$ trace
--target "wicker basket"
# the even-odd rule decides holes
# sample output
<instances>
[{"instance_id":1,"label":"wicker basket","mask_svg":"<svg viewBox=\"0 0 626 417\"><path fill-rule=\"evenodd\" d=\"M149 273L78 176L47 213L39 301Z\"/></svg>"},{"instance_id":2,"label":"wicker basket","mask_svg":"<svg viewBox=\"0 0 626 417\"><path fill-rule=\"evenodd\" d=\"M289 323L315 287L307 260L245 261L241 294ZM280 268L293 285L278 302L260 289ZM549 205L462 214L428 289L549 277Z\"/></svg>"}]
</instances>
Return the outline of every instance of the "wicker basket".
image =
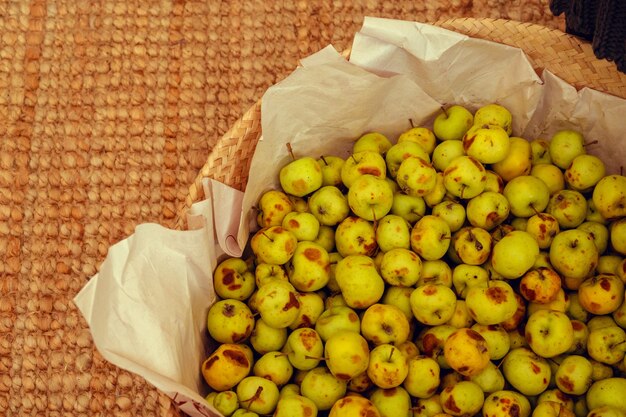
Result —
<instances>
[{"instance_id":1,"label":"wicker basket","mask_svg":"<svg viewBox=\"0 0 626 417\"><path fill-rule=\"evenodd\" d=\"M555 29L550 29L540 25L502 19L472 18L455 18L436 22L435 25L474 37L493 41L520 48L525 52L537 72L547 69L578 89L588 87L626 99L626 75L618 71L612 62L597 59L589 43ZM258 140L261 134L261 102L257 101L216 144L190 188L184 206L180 211L177 223L178 228L185 228L185 214L192 204L203 199L202 179L212 178L239 190L244 190L247 182L249 167Z\"/></svg>"}]
</instances>

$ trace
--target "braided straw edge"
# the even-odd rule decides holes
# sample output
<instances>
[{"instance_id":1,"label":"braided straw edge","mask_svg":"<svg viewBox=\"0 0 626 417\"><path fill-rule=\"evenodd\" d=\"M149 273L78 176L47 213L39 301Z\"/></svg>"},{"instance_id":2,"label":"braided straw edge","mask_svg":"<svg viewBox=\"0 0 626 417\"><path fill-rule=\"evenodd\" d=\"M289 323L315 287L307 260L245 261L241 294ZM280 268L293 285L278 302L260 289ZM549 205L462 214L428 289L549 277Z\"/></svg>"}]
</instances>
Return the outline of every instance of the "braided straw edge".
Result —
<instances>
[{"instance_id":1,"label":"braided straw edge","mask_svg":"<svg viewBox=\"0 0 626 417\"><path fill-rule=\"evenodd\" d=\"M612 62L596 59L590 43L558 30L531 23L524 23L512 20L487 18L454 18L437 21L434 25L476 38L497 42L522 49L528 57L533 67L539 74L545 68L578 89L587 87L626 99L626 74L620 73ZM245 190L251 160L258 141L261 135L261 99L248 110L216 144L209 155L207 160L192 184L176 222L176 229L186 229L186 213L193 204L205 198L201 182L206 178L212 178L241 191ZM350 51L346 50L343 55L348 57Z\"/></svg>"}]
</instances>

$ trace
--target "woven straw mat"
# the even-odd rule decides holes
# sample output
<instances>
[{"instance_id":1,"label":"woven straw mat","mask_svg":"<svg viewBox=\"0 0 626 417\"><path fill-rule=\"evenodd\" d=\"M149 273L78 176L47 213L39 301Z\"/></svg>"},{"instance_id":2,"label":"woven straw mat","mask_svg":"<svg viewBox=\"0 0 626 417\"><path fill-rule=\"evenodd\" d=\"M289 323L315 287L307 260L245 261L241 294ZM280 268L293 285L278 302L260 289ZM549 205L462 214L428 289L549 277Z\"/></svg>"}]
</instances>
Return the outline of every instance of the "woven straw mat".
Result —
<instances>
[{"instance_id":1,"label":"woven straw mat","mask_svg":"<svg viewBox=\"0 0 626 417\"><path fill-rule=\"evenodd\" d=\"M285 2L101 0L1 0L0 5L0 295L0 416L179 416L169 400L141 378L105 362L95 349L86 324L71 300L97 270L110 245L130 235L138 223L156 222L172 228L192 182L218 139L274 83L286 76L300 59L332 43L339 49L347 48L366 15L432 22L440 18L470 16L503 17L562 29L563 20L551 16L544 1L460 0L378 2L373 0L350 2L338 0Z\"/></svg>"}]
</instances>

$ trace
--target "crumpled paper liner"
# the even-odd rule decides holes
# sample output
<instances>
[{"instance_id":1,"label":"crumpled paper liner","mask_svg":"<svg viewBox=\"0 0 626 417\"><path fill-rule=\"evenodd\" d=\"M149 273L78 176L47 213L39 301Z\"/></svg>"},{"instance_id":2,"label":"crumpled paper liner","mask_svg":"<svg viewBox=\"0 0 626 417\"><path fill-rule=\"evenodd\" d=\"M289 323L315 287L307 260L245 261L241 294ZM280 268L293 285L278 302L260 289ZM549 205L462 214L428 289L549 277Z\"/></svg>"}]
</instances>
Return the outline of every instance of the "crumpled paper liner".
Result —
<instances>
[{"instance_id":1,"label":"crumpled paper liner","mask_svg":"<svg viewBox=\"0 0 626 417\"><path fill-rule=\"evenodd\" d=\"M559 128L581 129L588 141L599 141L586 150L604 159L609 173L617 173L626 157L626 148L622 142L622 117L626 112L626 100L588 89L578 91L547 71L538 77L521 49L469 37L434 26L412 22L366 17L362 30L356 34L349 63L330 46L302 60L302 65L284 80L267 90L262 101L262 137L255 151L246 192L242 193L210 179L204 181L206 200L196 203L189 212L190 231L174 231L152 224L140 225L132 236L112 246L98 274L91 279L74 299L89 325L97 348L105 359L116 365L139 375L170 396L182 411L193 417L219 415L202 399L207 390L199 368L210 350L205 321L208 309L215 300L212 284L212 270L222 258L240 256L254 225L253 207L264 190L278 187L278 169L291 159L286 146L289 142L297 155L329 155L348 156L354 140L367 131L380 131L393 140L412 123L428 125L441 106L454 103L464 105L473 111L485 104L493 102L507 106L514 116L514 134L529 139L540 137L548 138Z\"/></svg>"}]
</instances>

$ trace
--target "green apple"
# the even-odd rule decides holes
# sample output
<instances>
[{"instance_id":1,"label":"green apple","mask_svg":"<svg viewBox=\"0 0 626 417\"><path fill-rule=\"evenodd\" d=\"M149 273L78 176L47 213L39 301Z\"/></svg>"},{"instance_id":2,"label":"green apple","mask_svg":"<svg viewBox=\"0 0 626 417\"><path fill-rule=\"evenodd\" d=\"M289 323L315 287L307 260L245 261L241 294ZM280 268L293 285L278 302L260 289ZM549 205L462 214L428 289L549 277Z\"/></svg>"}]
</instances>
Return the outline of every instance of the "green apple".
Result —
<instances>
[{"instance_id":1,"label":"green apple","mask_svg":"<svg viewBox=\"0 0 626 417\"><path fill-rule=\"evenodd\" d=\"M370 350L366 339L356 332L346 330L335 333L325 343L324 357L326 358L326 365L332 374L340 380L347 381L367 370L370 357Z\"/></svg>"},{"instance_id":2,"label":"green apple","mask_svg":"<svg viewBox=\"0 0 626 417\"><path fill-rule=\"evenodd\" d=\"M576 417L574 411L570 410L560 403L555 401L546 400L538 403L533 410L532 417Z\"/></svg>"},{"instance_id":3,"label":"green apple","mask_svg":"<svg viewBox=\"0 0 626 417\"><path fill-rule=\"evenodd\" d=\"M584 145L584 136L579 132L574 130L567 129L556 132L551 138L549 144L549 150L552 161L555 165L562 169L567 169L576 156L586 153Z\"/></svg>"},{"instance_id":4,"label":"green apple","mask_svg":"<svg viewBox=\"0 0 626 417\"><path fill-rule=\"evenodd\" d=\"M319 411L329 410L335 402L342 398L346 394L347 388L347 382L339 379L333 375L327 367L323 366L319 366L310 370L304 377L300 385L301 395L309 399L314 403Z\"/></svg>"},{"instance_id":5,"label":"green apple","mask_svg":"<svg viewBox=\"0 0 626 417\"><path fill-rule=\"evenodd\" d=\"M486 176L485 191L491 191L495 192L502 193L504 188L504 182L502 178L496 173L492 170L486 168Z\"/></svg>"},{"instance_id":6,"label":"green apple","mask_svg":"<svg viewBox=\"0 0 626 417\"><path fill-rule=\"evenodd\" d=\"M570 229L562 231L554 237L549 253L551 263L556 271L563 276L581 280L589 276L594 270L597 264L599 255L592 236L588 233L584 231L576 229Z\"/></svg>"},{"instance_id":7,"label":"green apple","mask_svg":"<svg viewBox=\"0 0 626 417\"><path fill-rule=\"evenodd\" d=\"M215 350L206 358L201 367L201 371L204 379L210 388L216 391L222 391L229 390L236 386L244 378L248 375L251 370L253 359L253 354L251 349L245 344L219 344Z\"/></svg>"},{"instance_id":8,"label":"green apple","mask_svg":"<svg viewBox=\"0 0 626 417\"><path fill-rule=\"evenodd\" d=\"M380 267L380 271L381 275L387 284L394 286L401 286L410 287L416 284L420 278L422 267L422 262L419 256L414 252L408 249L402 248L394 248L389 251L384 253Z\"/></svg>"},{"instance_id":9,"label":"green apple","mask_svg":"<svg viewBox=\"0 0 626 417\"><path fill-rule=\"evenodd\" d=\"M414 289L410 297L410 302L411 308L416 319L421 323L430 326L435 326L445 323L451 319L455 311L456 297L454 293L449 287L439 284L425 284Z\"/></svg>"},{"instance_id":10,"label":"green apple","mask_svg":"<svg viewBox=\"0 0 626 417\"><path fill-rule=\"evenodd\" d=\"M540 179L531 175L522 175L514 178L507 182L502 193L510 203L510 211L515 217L527 218L544 211L548 205L550 200L550 191L544 182Z\"/></svg>"},{"instance_id":11,"label":"green apple","mask_svg":"<svg viewBox=\"0 0 626 417\"><path fill-rule=\"evenodd\" d=\"M475 158L484 164L493 164L502 161L508 155L510 146L509 136L505 130L499 126L493 125L473 125L464 136L462 140L464 148L466 154Z\"/></svg>"},{"instance_id":12,"label":"green apple","mask_svg":"<svg viewBox=\"0 0 626 417\"><path fill-rule=\"evenodd\" d=\"M527 301L536 303L545 304L552 302L557 298L562 282L559 274L551 268L545 267L539 267L530 270L524 274L520 281L519 288L519 292Z\"/></svg>"},{"instance_id":13,"label":"green apple","mask_svg":"<svg viewBox=\"0 0 626 417\"><path fill-rule=\"evenodd\" d=\"M406 318L410 321L414 318L410 304L410 296L414 289L413 287L387 285L381 301L381 303L388 305L392 305L400 309L404 314Z\"/></svg>"},{"instance_id":14,"label":"green apple","mask_svg":"<svg viewBox=\"0 0 626 417\"><path fill-rule=\"evenodd\" d=\"M384 343L374 347L371 351L367 371L369 378L377 387L385 389L396 387L402 384L408 374L408 361L404 353L392 344Z\"/></svg>"},{"instance_id":15,"label":"green apple","mask_svg":"<svg viewBox=\"0 0 626 417\"><path fill-rule=\"evenodd\" d=\"M610 222L605 218L602 215L597 209L593 200L593 198L587 198L587 214L585 220L588 221L594 221L605 225Z\"/></svg>"},{"instance_id":16,"label":"green apple","mask_svg":"<svg viewBox=\"0 0 626 417\"><path fill-rule=\"evenodd\" d=\"M396 178L398 170L404 160L410 157L417 157L427 162L430 162L430 155L422 146L415 142L409 141L404 141L397 143L390 148L385 157L385 160L388 172L391 178Z\"/></svg>"},{"instance_id":17,"label":"green apple","mask_svg":"<svg viewBox=\"0 0 626 417\"><path fill-rule=\"evenodd\" d=\"M418 398L413 408L413 417L430 417L435 416L439 414L442 417L441 414L443 412L440 401L439 394L434 394L427 398Z\"/></svg>"},{"instance_id":18,"label":"green apple","mask_svg":"<svg viewBox=\"0 0 626 417\"><path fill-rule=\"evenodd\" d=\"M513 317L517 309L517 301L516 301L513 288L505 281L497 280L489 282L488 286L474 286L468 289L465 299L468 309L470 315L477 323L485 325L492 325L501 323Z\"/></svg>"},{"instance_id":19,"label":"green apple","mask_svg":"<svg viewBox=\"0 0 626 417\"><path fill-rule=\"evenodd\" d=\"M341 171L341 177L344 185L349 188L356 179L362 175L369 174L384 179L386 175L386 166L384 158L380 153L373 151L360 151L362 152L353 153L346 159Z\"/></svg>"},{"instance_id":20,"label":"green apple","mask_svg":"<svg viewBox=\"0 0 626 417\"><path fill-rule=\"evenodd\" d=\"M455 158L450 162L443 172L445 189L453 196L463 199L470 199L481 193L485 189L486 175L486 171L482 163L470 156L464 155Z\"/></svg>"},{"instance_id":21,"label":"green apple","mask_svg":"<svg viewBox=\"0 0 626 417\"><path fill-rule=\"evenodd\" d=\"M287 328L277 328L269 326L264 320L259 319L255 321L255 326L250 336L249 340L251 345L256 352L262 355L271 351L279 351L283 346L287 339Z\"/></svg>"},{"instance_id":22,"label":"green apple","mask_svg":"<svg viewBox=\"0 0 626 417\"><path fill-rule=\"evenodd\" d=\"M300 241L297 245L293 255L286 267L290 283L299 291L316 291L325 287L329 280L330 276L330 260L328 252L320 245L310 241Z\"/></svg>"},{"instance_id":23,"label":"green apple","mask_svg":"<svg viewBox=\"0 0 626 417\"><path fill-rule=\"evenodd\" d=\"M509 153L507 155L504 159L491 165L491 169L499 175L506 182L507 182L518 176L530 174L532 167L532 152L530 144L527 140L519 137L510 137Z\"/></svg>"},{"instance_id":24,"label":"green apple","mask_svg":"<svg viewBox=\"0 0 626 417\"><path fill-rule=\"evenodd\" d=\"M621 255L626 255L626 218L620 218L622 219L613 220L610 224L609 228L610 240L611 246L614 251Z\"/></svg>"},{"instance_id":25,"label":"green apple","mask_svg":"<svg viewBox=\"0 0 626 417\"><path fill-rule=\"evenodd\" d=\"M252 371L253 375L265 378L270 380L278 386L281 386L287 384L293 374L293 367L287 356L284 353L276 351L272 351L264 354L255 361Z\"/></svg>"},{"instance_id":26,"label":"green apple","mask_svg":"<svg viewBox=\"0 0 626 417\"><path fill-rule=\"evenodd\" d=\"M452 288L452 269L445 260L438 259L436 260L424 260L422 263L422 269L420 278L416 284L417 287L425 284L440 284Z\"/></svg>"},{"instance_id":27,"label":"green apple","mask_svg":"<svg viewBox=\"0 0 626 417\"><path fill-rule=\"evenodd\" d=\"M330 226L320 225L319 231L317 237L312 241L318 244L324 248L329 253L335 250L335 228Z\"/></svg>"},{"instance_id":28,"label":"green apple","mask_svg":"<svg viewBox=\"0 0 626 417\"><path fill-rule=\"evenodd\" d=\"M282 167L279 173L279 178L282 189L285 193L299 197L302 197L311 193L322 186L323 179L321 167L317 161L311 157L306 156L295 159Z\"/></svg>"},{"instance_id":29,"label":"green apple","mask_svg":"<svg viewBox=\"0 0 626 417\"><path fill-rule=\"evenodd\" d=\"M474 115L474 125L495 125L502 128L510 135L512 132L512 116L509 110L504 106L494 103L490 103L479 108Z\"/></svg>"},{"instance_id":30,"label":"green apple","mask_svg":"<svg viewBox=\"0 0 626 417\"><path fill-rule=\"evenodd\" d=\"M414 127L400 134L397 140L397 143L401 143L407 141L418 143L429 155L432 153L436 145L436 137L430 128L420 126Z\"/></svg>"},{"instance_id":31,"label":"green apple","mask_svg":"<svg viewBox=\"0 0 626 417\"><path fill-rule=\"evenodd\" d=\"M299 314L300 306L299 296L297 290L289 282L281 280L272 280L258 289L256 300L256 307L261 317L267 325L276 328L282 328L287 327L296 320Z\"/></svg>"},{"instance_id":32,"label":"green apple","mask_svg":"<svg viewBox=\"0 0 626 417\"><path fill-rule=\"evenodd\" d=\"M236 409L239 408L239 404L236 392L230 390L225 391L217 392L213 400L212 404L215 408L215 409L225 416L229 416L233 414Z\"/></svg>"},{"instance_id":33,"label":"green apple","mask_svg":"<svg viewBox=\"0 0 626 417\"><path fill-rule=\"evenodd\" d=\"M569 355L560 363L555 375L556 384L559 389L566 394L573 395L581 395L585 394L592 383L592 374L593 370L591 362L585 357L580 355Z\"/></svg>"},{"instance_id":34,"label":"green apple","mask_svg":"<svg viewBox=\"0 0 626 417\"><path fill-rule=\"evenodd\" d=\"M574 330L570 318L563 312L553 310L541 309L532 313L528 318L525 328L525 336L531 349L538 355L545 358L550 358L559 355L568 351L572 345L574 340Z\"/></svg>"},{"instance_id":35,"label":"green apple","mask_svg":"<svg viewBox=\"0 0 626 417\"><path fill-rule=\"evenodd\" d=\"M526 225L526 231L535 238L540 249L546 249L550 247L553 239L560 231L560 227L557 219L553 216L547 213L538 213L528 218Z\"/></svg>"},{"instance_id":36,"label":"green apple","mask_svg":"<svg viewBox=\"0 0 626 417\"><path fill-rule=\"evenodd\" d=\"M491 257L491 262L493 269L504 277L510 279L518 278L524 275L534 264L535 260L539 254L539 247L537 242L533 236L527 232L519 230L515 230L506 235L494 245ZM510 256L514 253L517 256Z\"/></svg>"},{"instance_id":37,"label":"green apple","mask_svg":"<svg viewBox=\"0 0 626 417\"><path fill-rule=\"evenodd\" d=\"M474 323L474 321L470 314L465 300L461 299L457 299L455 307L455 311L451 319L446 323L458 328L469 327Z\"/></svg>"},{"instance_id":38,"label":"green apple","mask_svg":"<svg viewBox=\"0 0 626 417\"><path fill-rule=\"evenodd\" d=\"M442 172L446 169L452 160L459 156L465 155L465 153L462 142L459 140L453 140L449 141L444 141L439 143L432 152L431 161L437 171Z\"/></svg>"},{"instance_id":39,"label":"green apple","mask_svg":"<svg viewBox=\"0 0 626 417\"><path fill-rule=\"evenodd\" d=\"M551 195L558 191L565 189L565 181L563 172L558 166L551 164L546 164L534 165L531 170L530 175L536 177L540 179L545 183L548 188Z\"/></svg>"},{"instance_id":40,"label":"green apple","mask_svg":"<svg viewBox=\"0 0 626 417\"><path fill-rule=\"evenodd\" d=\"M610 314L617 310L624 301L625 294L623 281L616 274L598 274L584 280L580 285L578 289L578 296L581 306L590 313L596 315L603 315Z\"/></svg>"},{"instance_id":41,"label":"green apple","mask_svg":"<svg viewBox=\"0 0 626 417\"><path fill-rule=\"evenodd\" d=\"M549 141L542 138L537 138L530 141L532 156L532 162L533 166L544 164L551 164L551 159L549 151Z\"/></svg>"},{"instance_id":42,"label":"green apple","mask_svg":"<svg viewBox=\"0 0 626 417\"><path fill-rule=\"evenodd\" d=\"M494 363L490 361L485 369L484 369L479 373L469 378L469 380L477 384L482 389L485 394L488 394L505 389L505 379L502 373L498 367Z\"/></svg>"},{"instance_id":43,"label":"green apple","mask_svg":"<svg viewBox=\"0 0 626 417\"><path fill-rule=\"evenodd\" d=\"M262 263L258 263L254 271L256 286L259 287L263 285L267 282L274 279L281 279L287 281L288 279L287 273L282 265L278 265Z\"/></svg>"},{"instance_id":44,"label":"green apple","mask_svg":"<svg viewBox=\"0 0 626 417\"><path fill-rule=\"evenodd\" d=\"M453 415L462 416L469 416L477 414L482 408L484 401L484 393L480 386L474 382L469 381L461 381L442 390L440 394L440 400L442 405L443 411Z\"/></svg>"},{"instance_id":45,"label":"green apple","mask_svg":"<svg viewBox=\"0 0 626 417\"><path fill-rule=\"evenodd\" d=\"M323 340L326 341L334 334L341 331L351 331L359 333L361 328L360 319L354 310L347 306L334 306L329 308L328 308L322 312L315 324L315 329Z\"/></svg>"},{"instance_id":46,"label":"green apple","mask_svg":"<svg viewBox=\"0 0 626 417\"><path fill-rule=\"evenodd\" d=\"M469 328L461 328L454 331L444 342L444 356L447 363L450 367L463 376L470 377L479 373L486 368L490 360L487 342L479 333Z\"/></svg>"},{"instance_id":47,"label":"green apple","mask_svg":"<svg viewBox=\"0 0 626 417\"><path fill-rule=\"evenodd\" d=\"M463 263L471 265L480 265L487 261L491 252L492 240L491 236L487 230L480 227L468 226L460 229L454 234L452 245L457 255Z\"/></svg>"},{"instance_id":48,"label":"green apple","mask_svg":"<svg viewBox=\"0 0 626 417\"><path fill-rule=\"evenodd\" d=\"M391 209L393 201L393 191L386 180L369 174L363 174L353 181L348 193L348 204L353 213L366 220L375 221L385 216Z\"/></svg>"},{"instance_id":49,"label":"green apple","mask_svg":"<svg viewBox=\"0 0 626 417\"><path fill-rule=\"evenodd\" d=\"M227 299L215 302L209 309L207 317L207 328L212 338L219 343L238 343L243 342L248 339L254 327L255 321L253 314L247 305L241 301L233 299Z\"/></svg>"},{"instance_id":50,"label":"green apple","mask_svg":"<svg viewBox=\"0 0 626 417\"><path fill-rule=\"evenodd\" d=\"M269 190L262 194L257 205L258 211L257 218L257 222L260 227L278 226L282 224L283 217L295 209L288 195L281 191L277 190Z\"/></svg>"},{"instance_id":51,"label":"green apple","mask_svg":"<svg viewBox=\"0 0 626 417\"><path fill-rule=\"evenodd\" d=\"M436 360L428 356L420 355L408 360L408 373L402 385L411 396L419 398L428 398L434 394L439 386L440 382L440 366Z\"/></svg>"},{"instance_id":52,"label":"green apple","mask_svg":"<svg viewBox=\"0 0 626 417\"><path fill-rule=\"evenodd\" d=\"M620 275L620 270L619 268L624 259L621 255L613 254L609 255L605 254L599 257L597 266L596 271L597 274L603 273Z\"/></svg>"},{"instance_id":53,"label":"green apple","mask_svg":"<svg viewBox=\"0 0 626 417\"><path fill-rule=\"evenodd\" d=\"M624 394L626 391L626 378L614 377L594 382L587 392L586 397L587 405L590 410L605 406L610 406L621 411L622 413L626 413L626 398Z\"/></svg>"},{"instance_id":54,"label":"green apple","mask_svg":"<svg viewBox=\"0 0 626 417\"><path fill-rule=\"evenodd\" d=\"M415 223L418 220L423 217L426 211L426 204L423 197L413 196L399 192L394 193L391 211L390 213L401 217L411 224Z\"/></svg>"},{"instance_id":55,"label":"green apple","mask_svg":"<svg viewBox=\"0 0 626 417\"><path fill-rule=\"evenodd\" d=\"M322 357L324 350L323 342L319 334L313 328L298 328L290 332L282 352L286 354L289 361L295 369L307 371L317 367Z\"/></svg>"},{"instance_id":56,"label":"green apple","mask_svg":"<svg viewBox=\"0 0 626 417\"><path fill-rule=\"evenodd\" d=\"M410 156L403 160L398 168L396 178L397 183L401 190L406 194L421 197L423 197L433 190L436 184L437 173L435 169L428 160L414 156Z\"/></svg>"},{"instance_id":57,"label":"green apple","mask_svg":"<svg viewBox=\"0 0 626 417\"><path fill-rule=\"evenodd\" d=\"M410 237L411 249L415 252L422 258L426 260L434 260L442 258L446 253L450 244L451 233L450 228L446 221L437 216L431 215L426 215L416 222L412 228Z\"/></svg>"},{"instance_id":58,"label":"green apple","mask_svg":"<svg viewBox=\"0 0 626 417\"><path fill-rule=\"evenodd\" d=\"M509 201L505 195L501 193L493 191L485 191L467 202L466 211L467 219L472 226L481 228L490 231L506 220L509 215L510 209L510 205Z\"/></svg>"},{"instance_id":59,"label":"green apple","mask_svg":"<svg viewBox=\"0 0 626 417\"><path fill-rule=\"evenodd\" d=\"M441 108L442 112L437 115L433 122L433 133L440 141L448 141L455 140L460 141L474 122L474 117L468 109L460 105L453 105L447 108Z\"/></svg>"},{"instance_id":60,"label":"green apple","mask_svg":"<svg viewBox=\"0 0 626 417\"><path fill-rule=\"evenodd\" d=\"M486 417L502 417L509 416L530 417L532 408L529 400L522 394L513 390L500 390L489 394L485 399L482 410L482 415Z\"/></svg>"},{"instance_id":61,"label":"green apple","mask_svg":"<svg viewBox=\"0 0 626 417\"><path fill-rule=\"evenodd\" d=\"M227 258L218 264L213 273L213 286L216 293L221 299L234 299L242 301L250 297L256 288L256 282L255 277L248 264L242 258Z\"/></svg>"},{"instance_id":62,"label":"green apple","mask_svg":"<svg viewBox=\"0 0 626 417\"><path fill-rule=\"evenodd\" d=\"M436 172L435 184L432 190L426 194L423 198L427 206L431 208L438 204L447 199L448 195L447 190L444 183L443 176L443 172Z\"/></svg>"},{"instance_id":63,"label":"green apple","mask_svg":"<svg viewBox=\"0 0 626 417\"><path fill-rule=\"evenodd\" d=\"M548 360L538 355L528 348L520 347L511 349L502 362L502 371L508 383L523 395L530 396L539 395L548 388L552 373Z\"/></svg>"},{"instance_id":64,"label":"green apple","mask_svg":"<svg viewBox=\"0 0 626 417\"><path fill-rule=\"evenodd\" d=\"M583 417L587 416L592 417L622 417L626 416L626 413L615 407L610 406L606 405L607 406L601 406L589 411L589 410L585 408L584 412L588 412Z\"/></svg>"},{"instance_id":65,"label":"green apple","mask_svg":"<svg viewBox=\"0 0 626 417\"><path fill-rule=\"evenodd\" d=\"M484 324L476 323L471 326L471 329L479 333L485 340L487 344L489 355L491 360L500 360L507 354L510 349L510 338L508 333L501 325L495 324Z\"/></svg>"},{"instance_id":66,"label":"green apple","mask_svg":"<svg viewBox=\"0 0 626 417\"><path fill-rule=\"evenodd\" d=\"M281 397L277 403L273 416L274 417L316 417L318 409L313 401L306 397L301 395L293 395L285 397Z\"/></svg>"},{"instance_id":67,"label":"green apple","mask_svg":"<svg viewBox=\"0 0 626 417\"><path fill-rule=\"evenodd\" d=\"M314 327L319 317L325 309L325 299L317 292L299 292L300 309L297 318L288 327L292 330L303 327Z\"/></svg>"},{"instance_id":68,"label":"green apple","mask_svg":"<svg viewBox=\"0 0 626 417\"><path fill-rule=\"evenodd\" d=\"M279 390L276 384L268 379L256 376L249 376L240 381L236 388L237 396L239 401L240 407L259 414L272 414L275 409L278 402L279 394Z\"/></svg>"},{"instance_id":69,"label":"green apple","mask_svg":"<svg viewBox=\"0 0 626 417\"><path fill-rule=\"evenodd\" d=\"M278 265L285 264L292 256L295 251L297 243L297 238L292 232L280 226L272 226L270 227L261 229L254 234L250 241L251 249L256 256L259 262Z\"/></svg>"},{"instance_id":70,"label":"green apple","mask_svg":"<svg viewBox=\"0 0 626 417\"><path fill-rule=\"evenodd\" d=\"M431 214L440 217L448 223L451 232L455 232L461 228L464 224L466 219L466 207L458 202L452 201L443 201L432 207Z\"/></svg>"},{"instance_id":71,"label":"green apple","mask_svg":"<svg viewBox=\"0 0 626 417\"><path fill-rule=\"evenodd\" d=\"M571 320L574 333L574 339L572 345L567 353L574 354L583 354L587 352L587 343L589 331L585 323L575 319Z\"/></svg>"},{"instance_id":72,"label":"green apple","mask_svg":"<svg viewBox=\"0 0 626 417\"><path fill-rule=\"evenodd\" d=\"M452 282L458 298L465 299L470 288L475 287L487 287L489 280L489 274L487 270L481 266L477 265L460 264L455 266L452 272Z\"/></svg>"},{"instance_id":73,"label":"green apple","mask_svg":"<svg viewBox=\"0 0 626 417\"><path fill-rule=\"evenodd\" d=\"M349 307L362 309L370 306L379 301L384 292L385 282L378 272L373 260L369 257L364 255L349 255L340 260L337 264L335 270L335 277L346 302Z\"/></svg>"},{"instance_id":74,"label":"green apple","mask_svg":"<svg viewBox=\"0 0 626 417\"><path fill-rule=\"evenodd\" d=\"M615 365L624 360L626 349L626 332L620 327L615 325L599 328L591 328L587 340L587 354L594 360L607 365Z\"/></svg>"},{"instance_id":75,"label":"green apple","mask_svg":"<svg viewBox=\"0 0 626 417\"><path fill-rule=\"evenodd\" d=\"M411 404L411 400L410 396L404 388L400 387L388 388L390 389L377 388L370 394L369 398L380 413L382 417L412 417Z\"/></svg>"},{"instance_id":76,"label":"green apple","mask_svg":"<svg viewBox=\"0 0 626 417\"><path fill-rule=\"evenodd\" d=\"M408 340L411 328L410 323L401 309L395 306L386 304L376 303L366 309L361 318L361 327L360 332L368 341L375 345L386 344L393 344L398 345Z\"/></svg>"},{"instance_id":77,"label":"green apple","mask_svg":"<svg viewBox=\"0 0 626 417\"><path fill-rule=\"evenodd\" d=\"M391 148L392 144L386 136L381 133L377 132L369 132L364 134L356 140L353 146L352 152L355 153L363 151L371 151L383 154L387 152Z\"/></svg>"},{"instance_id":78,"label":"green apple","mask_svg":"<svg viewBox=\"0 0 626 417\"><path fill-rule=\"evenodd\" d=\"M337 252L344 257L350 255L366 255L373 256L378 248L376 238L375 229L373 223L361 218L357 216L349 216L338 224L335 233L335 241Z\"/></svg>"},{"instance_id":79,"label":"green apple","mask_svg":"<svg viewBox=\"0 0 626 417\"><path fill-rule=\"evenodd\" d=\"M295 211L287 214L283 219L282 227L287 230L291 231L295 236L298 241L313 241L317 236L319 232L320 224L319 220L312 214L308 212L295 212Z\"/></svg>"},{"instance_id":80,"label":"green apple","mask_svg":"<svg viewBox=\"0 0 626 417\"><path fill-rule=\"evenodd\" d=\"M314 192L308 199L308 205L310 213L318 220L321 225L331 226L335 226L345 219L348 215L350 210L347 197L342 193L340 189L335 186L328 185L322 187Z\"/></svg>"},{"instance_id":81,"label":"green apple","mask_svg":"<svg viewBox=\"0 0 626 417\"><path fill-rule=\"evenodd\" d=\"M569 166L565 169L564 174L565 180L571 189L583 192L590 191L597 183L601 179L606 175L606 167L602 160L596 156L587 154L582 154L575 157Z\"/></svg>"},{"instance_id":82,"label":"green apple","mask_svg":"<svg viewBox=\"0 0 626 417\"><path fill-rule=\"evenodd\" d=\"M556 192L552 195L546 208L546 212L554 216L557 220L561 229L568 229L577 227L585 220L588 210L587 205L587 201L583 195L577 191L568 189L564 189Z\"/></svg>"},{"instance_id":83,"label":"green apple","mask_svg":"<svg viewBox=\"0 0 626 417\"><path fill-rule=\"evenodd\" d=\"M396 249L408 249L410 246L410 232L411 226L409 222L399 215L389 214L379 220L375 231L377 244L381 251L386 252Z\"/></svg>"},{"instance_id":84,"label":"green apple","mask_svg":"<svg viewBox=\"0 0 626 417\"><path fill-rule=\"evenodd\" d=\"M322 182L322 186L337 186L342 184L341 175L341 170L345 161L344 159L338 156L330 155L325 155L318 158L318 163L321 168L323 181Z\"/></svg>"},{"instance_id":85,"label":"green apple","mask_svg":"<svg viewBox=\"0 0 626 417\"><path fill-rule=\"evenodd\" d=\"M436 360L439 365L442 369L451 369L445 358L444 351L445 342L458 328L455 327L448 324L441 324L443 325L428 326L423 328L418 334L416 342L421 353Z\"/></svg>"},{"instance_id":86,"label":"green apple","mask_svg":"<svg viewBox=\"0 0 626 417\"><path fill-rule=\"evenodd\" d=\"M608 175L601 179L595 186L593 190L592 199L597 209L605 219L610 220L621 217L626 216L626 177L621 175Z\"/></svg>"},{"instance_id":87,"label":"green apple","mask_svg":"<svg viewBox=\"0 0 626 417\"><path fill-rule=\"evenodd\" d=\"M358 417L362 416L373 417L381 417L380 412L369 399L359 396L351 395L343 398L336 402L331 409L328 417Z\"/></svg>"}]
</instances>

